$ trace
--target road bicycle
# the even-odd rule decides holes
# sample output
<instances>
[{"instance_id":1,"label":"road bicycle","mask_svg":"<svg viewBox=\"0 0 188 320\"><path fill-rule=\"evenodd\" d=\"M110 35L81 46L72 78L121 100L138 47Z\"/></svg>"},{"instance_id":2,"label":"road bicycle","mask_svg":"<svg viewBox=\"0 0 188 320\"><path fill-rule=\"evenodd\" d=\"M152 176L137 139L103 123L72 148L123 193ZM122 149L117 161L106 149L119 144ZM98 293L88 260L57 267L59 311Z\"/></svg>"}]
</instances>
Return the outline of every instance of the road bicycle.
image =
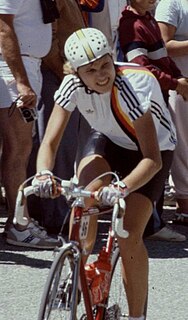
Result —
<instances>
[{"instance_id":1,"label":"road bicycle","mask_svg":"<svg viewBox=\"0 0 188 320\"><path fill-rule=\"evenodd\" d=\"M118 245L116 239L117 235L124 238L128 237L128 232L123 229L123 222L125 211L125 200L118 197L114 204L113 208L98 205L85 209L84 199L89 198L98 199L98 193L89 191L78 186L72 178L70 181L62 180L56 177L57 180L60 184L61 192L68 200L73 199L72 206L74 214L70 236L70 240L62 242L62 246L56 249L56 254L50 269L41 299L40 308L37 320L115 320L128 319L128 307L126 297L125 290L121 273L121 260ZM95 256L96 261L87 263L85 266L82 258L85 253L84 249L79 243L83 244L87 236L90 217L94 215L111 214L111 222L108 231L108 235L106 243L99 251L99 256L105 253L105 258L110 264L110 269L105 273L97 268L97 261ZM26 218L23 217L23 213L24 201L27 196L34 193L33 187L22 184L20 187L17 198L15 214L15 221L23 225L27 223ZM93 279L88 279L87 267L91 268ZM107 173L115 176L116 180L120 180L114 172ZM94 279L98 285L94 287ZM94 255L90 255L90 260L93 256Z\"/></svg>"}]
</instances>

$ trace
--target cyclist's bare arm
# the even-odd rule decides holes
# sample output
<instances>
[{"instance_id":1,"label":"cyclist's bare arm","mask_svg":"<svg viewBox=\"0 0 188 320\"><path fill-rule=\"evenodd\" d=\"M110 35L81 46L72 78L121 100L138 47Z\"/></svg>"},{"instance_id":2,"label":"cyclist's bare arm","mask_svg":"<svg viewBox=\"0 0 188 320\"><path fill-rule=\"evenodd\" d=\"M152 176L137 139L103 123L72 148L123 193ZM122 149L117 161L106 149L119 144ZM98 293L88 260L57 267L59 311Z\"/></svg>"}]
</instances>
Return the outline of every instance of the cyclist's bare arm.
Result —
<instances>
[{"instance_id":1,"label":"cyclist's bare arm","mask_svg":"<svg viewBox=\"0 0 188 320\"><path fill-rule=\"evenodd\" d=\"M10 14L0 14L0 42L1 46L2 54L10 69L16 80L17 88L22 100L23 104L22 106L32 107L36 107L36 94L32 89L29 82L26 71L23 64L22 60L19 46L16 34L15 34L13 22L14 20L14 15Z\"/></svg>"},{"instance_id":2,"label":"cyclist's bare arm","mask_svg":"<svg viewBox=\"0 0 188 320\"><path fill-rule=\"evenodd\" d=\"M63 109L57 104L55 104L54 108L51 115L46 129L45 134L38 153L37 162L37 172L41 172L40 171L45 169L52 170L54 166L57 151L61 140L65 129L69 120L71 113Z\"/></svg>"},{"instance_id":3,"label":"cyclist's bare arm","mask_svg":"<svg viewBox=\"0 0 188 320\"><path fill-rule=\"evenodd\" d=\"M143 156L143 158L129 175L123 179L129 190L131 192L137 189L147 183L160 169L162 164L161 159L160 151L155 128L151 113L150 111L147 111L142 117L138 119L133 123L138 140Z\"/></svg>"}]
</instances>

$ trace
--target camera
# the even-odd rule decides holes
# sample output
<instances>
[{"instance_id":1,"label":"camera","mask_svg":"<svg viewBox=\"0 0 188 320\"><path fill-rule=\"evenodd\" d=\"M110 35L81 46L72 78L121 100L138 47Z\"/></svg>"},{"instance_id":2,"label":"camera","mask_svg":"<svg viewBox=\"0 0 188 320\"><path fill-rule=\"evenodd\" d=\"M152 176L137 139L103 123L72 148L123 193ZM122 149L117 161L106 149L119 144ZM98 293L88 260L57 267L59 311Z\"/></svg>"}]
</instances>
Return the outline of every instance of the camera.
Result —
<instances>
[{"instance_id":1,"label":"camera","mask_svg":"<svg viewBox=\"0 0 188 320\"><path fill-rule=\"evenodd\" d=\"M37 119L37 114L35 109L34 108L30 109L25 107L23 108L19 108L19 110L22 116L23 120L27 123L33 121Z\"/></svg>"},{"instance_id":2,"label":"camera","mask_svg":"<svg viewBox=\"0 0 188 320\"><path fill-rule=\"evenodd\" d=\"M60 17L59 12L57 7L56 2L55 0L40 0L41 4L42 11L43 15L43 22L46 24L54 22L54 21Z\"/></svg>"}]
</instances>

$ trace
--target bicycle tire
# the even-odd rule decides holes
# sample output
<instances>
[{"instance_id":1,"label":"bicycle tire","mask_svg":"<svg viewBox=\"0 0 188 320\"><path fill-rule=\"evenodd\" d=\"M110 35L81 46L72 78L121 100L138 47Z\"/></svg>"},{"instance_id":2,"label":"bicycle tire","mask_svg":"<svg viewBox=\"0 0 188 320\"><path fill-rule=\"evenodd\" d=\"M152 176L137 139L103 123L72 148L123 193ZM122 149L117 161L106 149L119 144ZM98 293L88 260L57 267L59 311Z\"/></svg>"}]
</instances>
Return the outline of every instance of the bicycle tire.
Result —
<instances>
[{"instance_id":1,"label":"bicycle tire","mask_svg":"<svg viewBox=\"0 0 188 320\"><path fill-rule=\"evenodd\" d=\"M61 249L55 258L50 269L44 289L42 297L38 316L38 320L75 320L76 318L77 301L78 289L78 277L79 267L78 260L76 260L74 255L73 248L70 244L66 247Z\"/></svg>"},{"instance_id":2,"label":"bicycle tire","mask_svg":"<svg viewBox=\"0 0 188 320\"><path fill-rule=\"evenodd\" d=\"M108 298L107 298L106 302L104 315L102 320L123 320L128 319L129 311L128 305L125 288L123 281L121 270L121 259L118 245L117 245L113 253L112 258L112 269L111 280ZM144 308L144 312L145 320L147 315L148 298L148 292Z\"/></svg>"},{"instance_id":3,"label":"bicycle tire","mask_svg":"<svg viewBox=\"0 0 188 320\"><path fill-rule=\"evenodd\" d=\"M111 280L108 298L107 299L105 303L105 311L102 320L123 320L128 319L128 305L124 286L123 281L121 270L121 259L118 246L116 246L113 253L111 263L112 263L112 267Z\"/></svg>"}]
</instances>

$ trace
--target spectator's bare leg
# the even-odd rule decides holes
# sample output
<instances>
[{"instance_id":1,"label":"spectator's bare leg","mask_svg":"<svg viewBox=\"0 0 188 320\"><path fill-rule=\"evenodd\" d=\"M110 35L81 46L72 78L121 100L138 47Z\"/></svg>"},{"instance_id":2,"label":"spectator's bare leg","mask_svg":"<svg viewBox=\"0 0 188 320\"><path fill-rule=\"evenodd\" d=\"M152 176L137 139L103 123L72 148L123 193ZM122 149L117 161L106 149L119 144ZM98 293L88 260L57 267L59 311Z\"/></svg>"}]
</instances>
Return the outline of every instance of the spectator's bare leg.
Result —
<instances>
[{"instance_id":1,"label":"spectator's bare leg","mask_svg":"<svg viewBox=\"0 0 188 320\"><path fill-rule=\"evenodd\" d=\"M4 109L0 109L0 128L2 135L3 140L2 161L2 182L5 188L8 205L8 221L11 222L13 218L17 193L19 185L26 179L26 170L29 156L31 151L32 143L32 131L33 123L25 123L21 117L20 112L16 109L10 118L8 115L8 109L2 108Z\"/></svg>"}]
</instances>

